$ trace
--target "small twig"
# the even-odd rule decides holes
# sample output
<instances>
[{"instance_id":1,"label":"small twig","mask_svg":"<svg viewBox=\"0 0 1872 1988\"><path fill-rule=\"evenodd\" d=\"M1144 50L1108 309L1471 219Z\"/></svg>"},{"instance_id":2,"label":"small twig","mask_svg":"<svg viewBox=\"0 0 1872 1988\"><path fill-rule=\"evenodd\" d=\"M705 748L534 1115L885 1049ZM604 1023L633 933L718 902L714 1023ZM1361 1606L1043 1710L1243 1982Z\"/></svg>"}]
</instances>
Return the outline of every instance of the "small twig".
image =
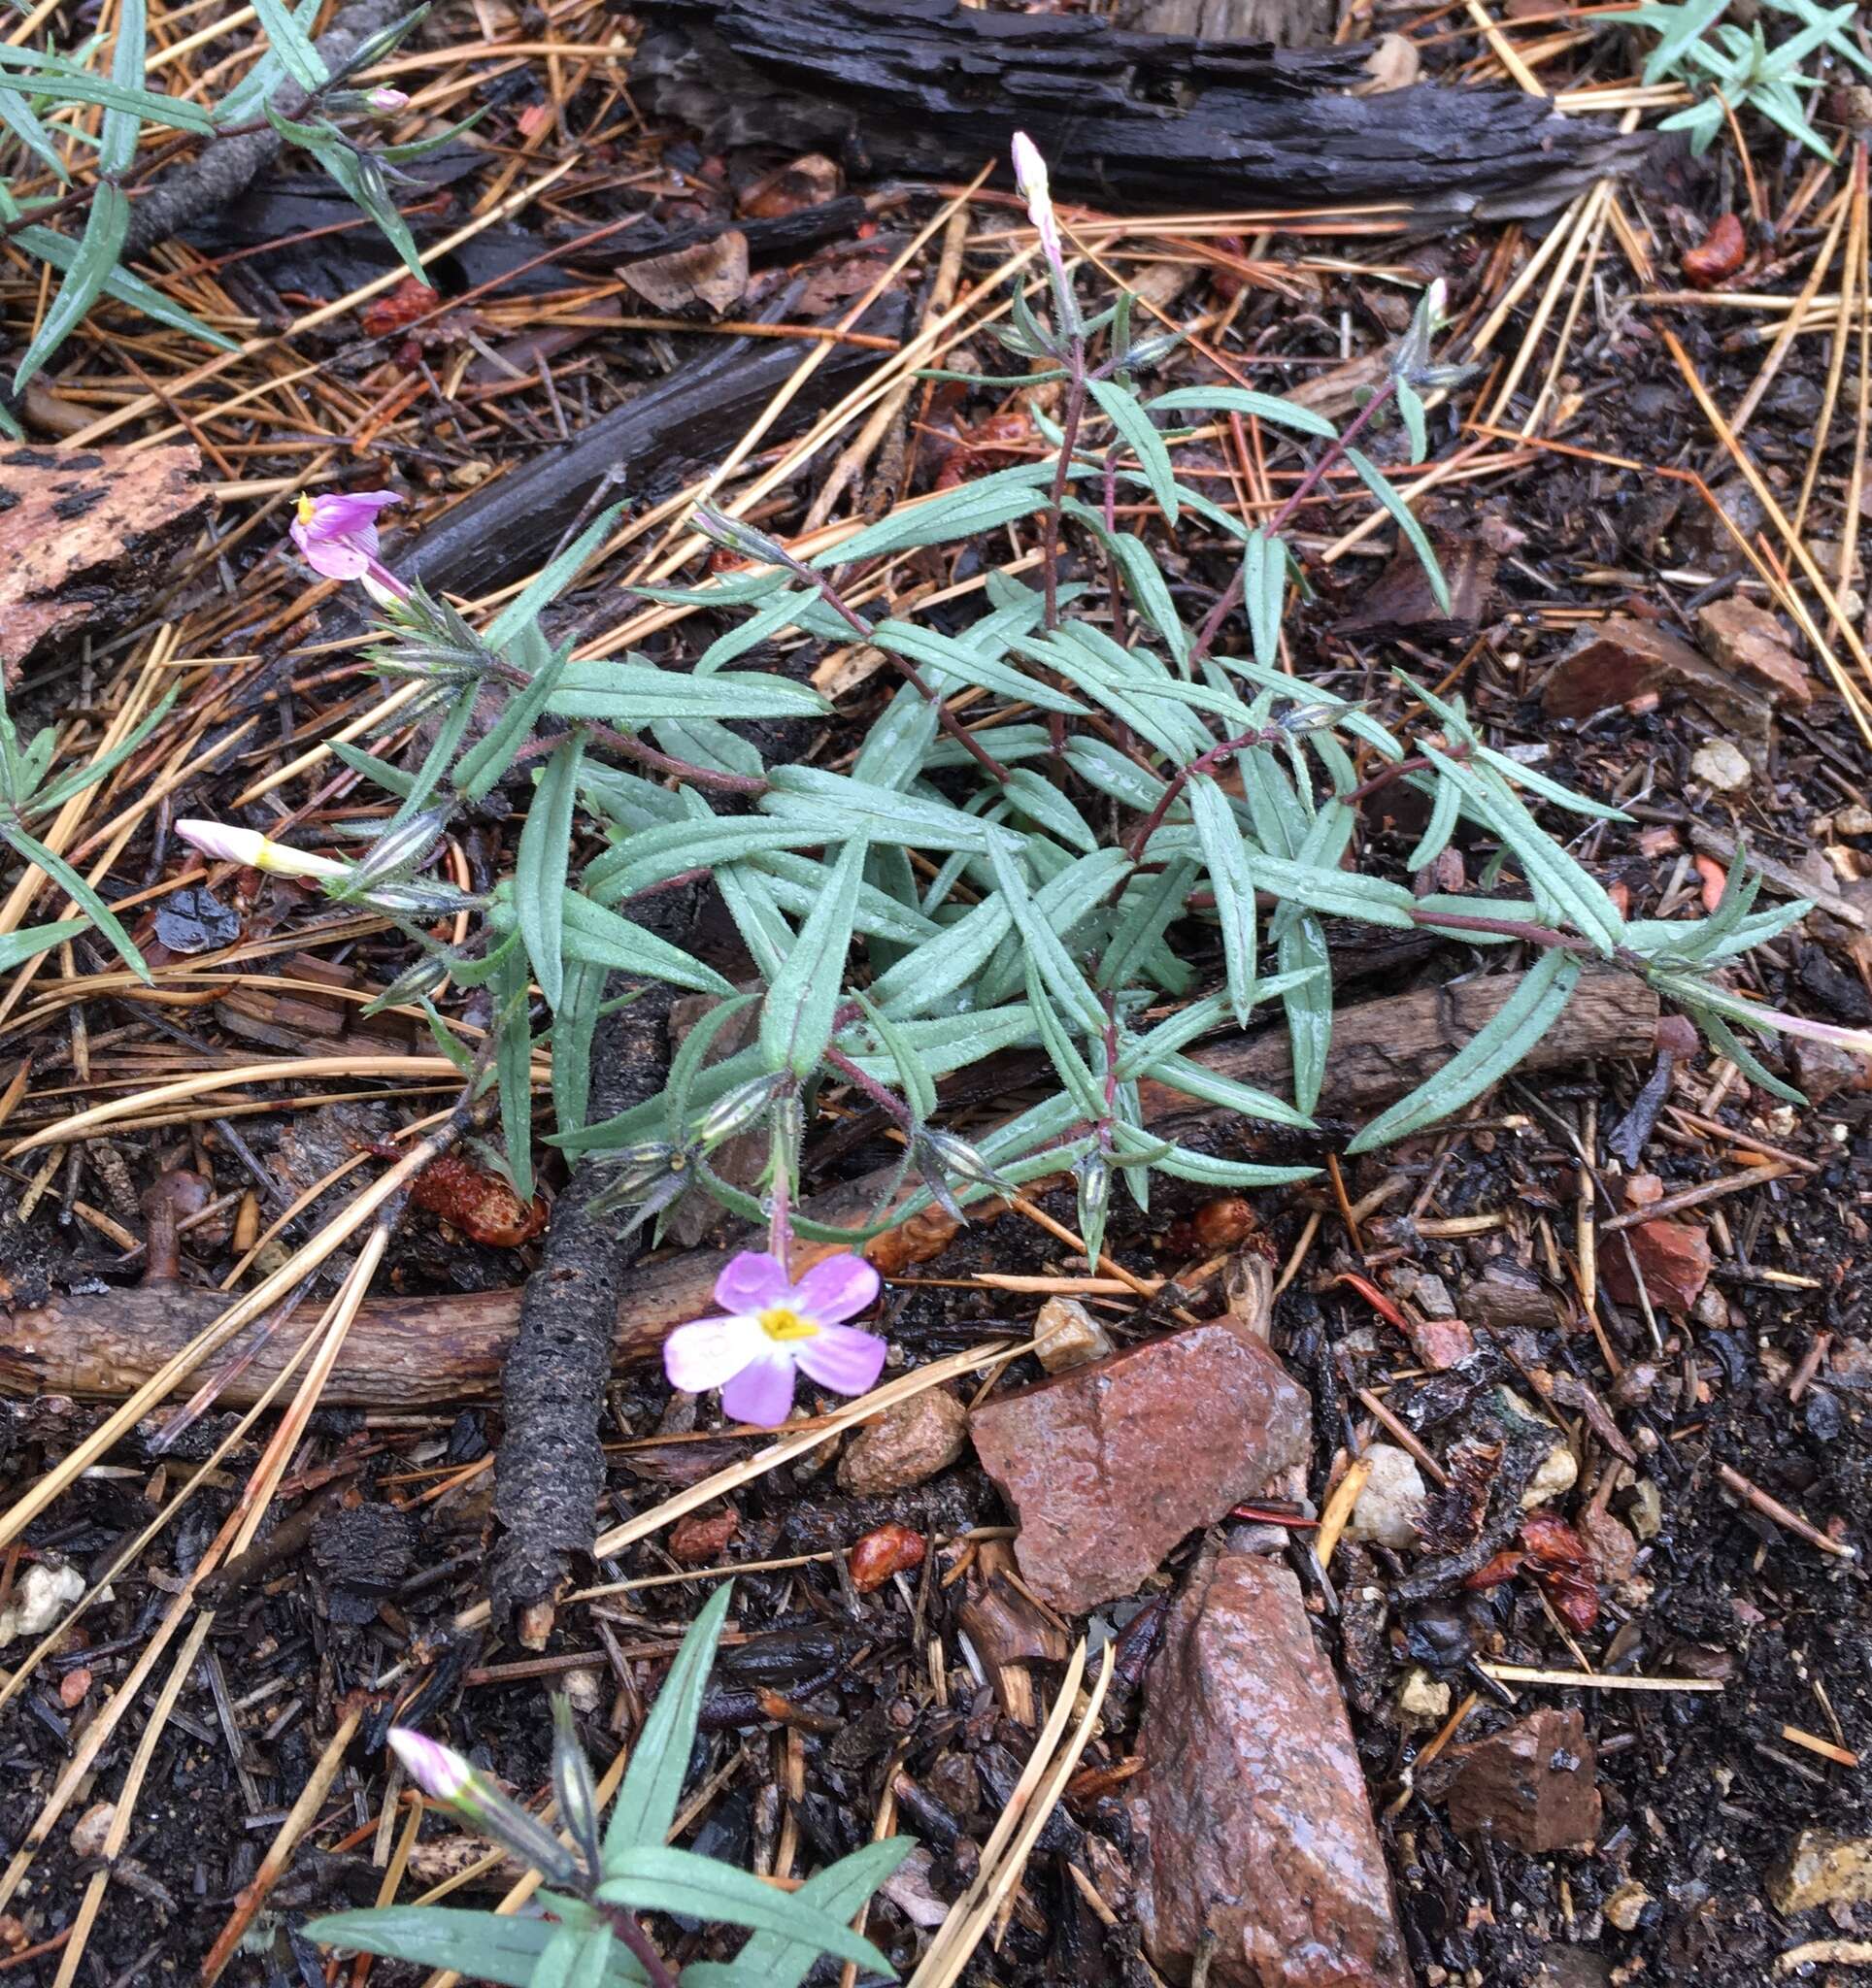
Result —
<instances>
[{"instance_id":1,"label":"small twig","mask_svg":"<svg viewBox=\"0 0 1872 1988\"><path fill-rule=\"evenodd\" d=\"M1858 1559L1857 1550L1834 1540L1726 1464L1718 1463L1717 1474L1723 1486L1757 1511L1817 1548L1834 1557L1850 1560Z\"/></svg>"},{"instance_id":2,"label":"small twig","mask_svg":"<svg viewBox=\"0 0 1872 1988\"><path fill-rule=\"evenodd\" d=\"M1613 1234L1768 1181L1784 1178L1793 1170L1778 1159L1722 1179L1702 1183L1663 1197L1655 1202L1602 1221L1598 1226L1602 1235Z\"/></svg>"}]
</instances>

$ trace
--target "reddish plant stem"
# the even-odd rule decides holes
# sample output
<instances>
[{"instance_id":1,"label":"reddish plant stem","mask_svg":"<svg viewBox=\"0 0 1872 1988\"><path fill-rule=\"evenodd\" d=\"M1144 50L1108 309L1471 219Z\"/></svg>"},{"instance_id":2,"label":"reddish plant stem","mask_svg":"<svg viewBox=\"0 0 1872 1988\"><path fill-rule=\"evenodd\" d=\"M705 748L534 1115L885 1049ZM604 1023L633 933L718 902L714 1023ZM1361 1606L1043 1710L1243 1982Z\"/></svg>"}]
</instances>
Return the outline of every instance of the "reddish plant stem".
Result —
<instances>
[{"instance_id":1,"label":"reddish plant stem","mask_svg":"<svg viewBox=\"0 0 1872 1988\"><path fill-rule=\"evenodd\" d=\"M1199 774L1204 774L1233 752L1255 746L1277 743L1284 735L1281 726L1270 726L1254 730L1215 745L1174 774L1156 804L1133 839L1130 853L1134 864L1140 861L1152 838L1189 780Z\"/></svg>"},{"instance_id":2,"label":"reddish plant stem","mask_svg":"<svg viewBox=\"0 0 1872 1988\"><path fill-rule=\"evenodd\" d=\"M1068 342L1067 362L1070 381L1061 436L1045 523L1046 542L1043 562L1044 626L1049 633L1058 627L1058 544L1064 501L1086 395L1086 349L1084 338L1074 337Z\"/></svg>"},{"instance_id":3,"label":"reddish plant stem","mask_svg":"<svg viewBox=\"0 0 1872 1988\"><path fill-rule=\"evenodd\" d=\"M666 754L624 732L595 721L583 721L593 741L643 766L697 785L754 797L770 790L770 783L763 778L714 771ZM556 738L539 738L524 743L512 762L517 766L551 751L558 742Z\"/></svg>"},{"instance_id":4,"label":"reddish plant stem","mask_svg":"<svg viewBox=\"0 0 1872 1988\"><path fill-rule=\"evenodd\" d=\"M593 1899L593 1906L645 1970L652 1988L677 1988L676 1977L644 1932L635 1914L627 1908Z\"/></svg>"},{"instance_id":5,"label":"reddish plant stem","mask_svg":"<svg viewBox=\"0 0 1872 1988\"><path fill-rule=\"evenodd\" d=\"M860 1066L843 1052L828 1046L822 1060L890 1118L905 1134L914 1133L916 1126L915 1116L909 1107L865 1073Z\"/></svg>"},{"instance_id":6,"label":"reddish plant stem","mask_svg":"<svg viewBox=\"0 0 1872 1988\"><path fill-rule=\"evenodd\" d=\"M1009 777L1007 771L956 718L937 692L909 659L886 649L883 651L917 692L934 707L940 726L997 782L1005 784ZM786 567L812 587L862 641L874 640L870 625L849 605L827 576L794 558L782 547L775 547Z\"/></svg>"},{"instance_id":7,"label":"reddish plant stem","mask_svg":"<svg viewBox=\"0 0 1872 1988\"><path fill-rule=\"evenodd\" d=\"M1288 524L1330 470L1344 457L1346 451L1395 395L1395 383L1387 380L1347 428L1319 457L1265 527L1267 537L1275 537ZM1204 620L1189 656L1189 670L1206 657L1226 616L1241 605L1245 586L1244 570L1239 561L1226 588Z\"/></svg>"}]
</instances>

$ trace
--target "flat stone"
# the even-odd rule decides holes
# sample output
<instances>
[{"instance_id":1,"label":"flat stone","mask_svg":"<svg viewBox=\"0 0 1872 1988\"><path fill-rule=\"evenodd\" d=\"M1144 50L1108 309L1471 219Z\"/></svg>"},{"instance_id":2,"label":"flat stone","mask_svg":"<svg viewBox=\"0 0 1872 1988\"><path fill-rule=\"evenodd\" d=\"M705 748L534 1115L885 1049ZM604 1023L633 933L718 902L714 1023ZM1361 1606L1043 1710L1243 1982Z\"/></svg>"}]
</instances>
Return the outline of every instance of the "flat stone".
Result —
<instances>
[{"instance_id":1,"label":"flat stone","mask_svg":"<svg viewBox=\"0 0 1872 1988\"><path fill-rule=\"evenodd\" d=\"M1103 1325L1077 1300L1052 1297L1042 1307L1034 1325L1033 1337L1040 1342L1036 1357L1049 1375L1058 1374L1110 1355L1116 1349Z\"/></svg>"},{"instance_id":2,"label":"flat stone","mask_svg":"<svg viewBox=\"0 0 1872 1988\"><path fill-rule=\"evenodd\" d=\"M1652 623L1631 615L1616 614L1586 630L1547 677L1541 691L1543 710L1549 717L1580 720L1652 693L1663 698L1688 697L1717 720L1753 737L1765 730L1768 706L1762 691L1712 664L1696 647Z\"/></svg>"},{"instance_id":3,"label":"flat stone","mask_svg":"<svg viewBox=\"0 0 1872 1988\"><path fill-rule=\"evenodd\" d=\"M1853 1838L1826 1830L1803 1830L1785 1859L1770 1875L1770 1897L1777 1910L1786 1914L1832 1905L1853 1905L1872 1903L1872 1838Z\"/></svg>"},{"instance_id":4,"label":"flat stone","mask_svg":"<svg viewBox=\"0 0 1872 1988\"><path fill-rule=\"evenodd\" d=\"M1131 1593L1187 1533L1214 1523L1309 1452L1310 1399L1248 1324L1233 1316L1141 1343L975 1410L971 1429L980 1459L1020 1521L1016 1554L1021 1576L1044 1603L1071 1614Z\"/></svg>"},{"instance_id":5,"label":"flat stone","mask_svg":"<svg viewBox=\"0 0 1872 1988\"><path fill-rule=\"evenodd\" d=\"M1205 1930L1216 1935L1210 1977L1220 1988L1402 1988L1409 1975L1366 1787L1332 1669L1314 1639L1297 1581L1281 1563L1250 1552L1210 1552L1201 1557L1173 1611L1153 1670L1139 1745L1144 1764L1125 1793L1138 1846L1136 1908L1151 1958L1172 1980L1185 1980Z\"/></svg>"},{"instance_id":6,"label":"flat stone","mask_svg":"<svg viewBox=\"0 0 1872 1988\"><path fill-rule=\"evenodd\" d=\"M1805 708L1813 699L1816 687L1806 669L1790 647L1788 637L1773 614L1738 594L1701 608L1696 617L1698 639L1717 663L1772 698Z\"/></svg>"},{"instance_id":7,"label":"flat stone","mask_svg":"<svg viewBox=\"0 0 1872 1988\"><path fill-rule=\"evenodd\" d=\"M1707 742L1692 754L1689 770L1692 777L1720 792L1738 792L1747 788L1755 776L1749 761L1736 746L1725 739L1718 738Z\"/></svg>"},{"instance_id":8,"label":"flat stone","mask_svg":"<svg viewBox=\"0 0 1872 1988\"><path fill-rule=\"evenodd\" d=\"M841 1488L853 1496L875 1497L919 1485L960 1458L968 1439L968 1415L965 1408L942 1387L928 1389L862 1425L840 1460L836 1478Z\"/></svg>"},{"instance_id":9,"label":"flat stone","mask_svg":"<svg viewBox=\"0 0 1872 1988\"><path fill-rule=\"evenodd\" d=\"M1349 1539L1382 1544L1396 1550L1418 1550L1421 1545L1417 1527L1427 1498L1427 1490L1418 1465L1404 1450L1394 1445L1374 1442L1364 1453L1372 1471L1356 1500L1345 1535Z\"/></svg>"},{"instance_id":10,"label":"flat stone","mask_svg":"<svg viewBox=\"0 0 1872 1988\"><path fill-rule=\"evenodd\" d=\"M1663 1218L1640 1223L1624 1233L1652 1305L1675 1312L1688 1312L1701 1293L1711 1274L1713 1258L1706 1231L1696 1224ZM1604 1285L1617 1304L1637 1305L1637 1284L1621 1244L1610 1237L1600 1242L1599 1263Z\"/></svg>"},{"instance_id":11,"label":"flat stone","mask_svg":"<svg viewBox=\"0 0 1872 1988\"><path fill-rule=\"evenodd\" d=\"M1579 1711L1544 1708L1479 1741L1452 1750L1456 1772L1447 1799L1450 1826L1463 1836L1488 1829L1496 1839L1534 1856L1593 1841L1602 1821L1602 1803L1595 1784L1596 1753Z\"/></svg>"},{"instance_id":12,"label":"flat stone","mask_svg":"<svg viewBox=\"0 0 1872 1988\"><path fill-rule=\"evenodd\" d=\"M1415 1354L1423 1365L1437 1371L1446 1371L1459 1365L1475 1352L1474 1337L1468 1325L1457 1317L1442 1317L1413 1322L1409 1329L1409 1336Z\"/></svg>"}]
</instances>

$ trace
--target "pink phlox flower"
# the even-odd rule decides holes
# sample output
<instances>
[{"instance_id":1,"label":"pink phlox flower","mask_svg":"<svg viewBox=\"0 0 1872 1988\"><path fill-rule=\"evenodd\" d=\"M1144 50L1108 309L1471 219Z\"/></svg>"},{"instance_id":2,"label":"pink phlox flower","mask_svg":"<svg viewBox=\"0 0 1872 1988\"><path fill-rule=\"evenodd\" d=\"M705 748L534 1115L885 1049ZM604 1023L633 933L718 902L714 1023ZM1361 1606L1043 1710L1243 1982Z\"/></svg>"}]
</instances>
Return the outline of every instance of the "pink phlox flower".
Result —
<instances>
[{"instance_id":1,"label":"pink phlox flower","mask_svg":"<svg viewBox=\"0 0 1872 1988\"><path fill-rule=\"evenodd\" d=\"M773 1428L785 1422L792 1407L796 1369L821 1387L849 1396L864 1394L876 1383L886 1351L883 1339L845 1324L874 1303L882 1286L878 1271L861 1258L846 1252L820 1260L794 1283L778 1258L767 1252L742 1252L731 1260L717 1280L714 1296L726 1314L678 1327L664 1342L665 1369L672 1386L693 1393L720 1387L724 1412L738 1421Z\"/></svg>"},{"instance_id":2,"label":"pink phlox flower","mask_svg":"<svg viewBox=\"0 0 1872 1988\"><path fill-rule=\"evenodd\" d=\"M403 501L397 492L382 490L299 497L289 536L313 570L325 578L371 582L397 598L407 597L407 589L379 559L378 512Z\"/></svg>"}]
</instances>

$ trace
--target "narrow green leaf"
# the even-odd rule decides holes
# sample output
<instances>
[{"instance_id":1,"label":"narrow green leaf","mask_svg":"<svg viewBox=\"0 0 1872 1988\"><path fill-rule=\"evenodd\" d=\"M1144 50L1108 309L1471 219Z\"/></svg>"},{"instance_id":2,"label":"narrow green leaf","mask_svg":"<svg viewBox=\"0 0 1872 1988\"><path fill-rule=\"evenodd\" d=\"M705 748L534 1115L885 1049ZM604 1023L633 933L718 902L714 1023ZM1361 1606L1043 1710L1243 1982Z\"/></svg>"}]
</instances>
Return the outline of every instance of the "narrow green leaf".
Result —
<instances>
[{"instance_id":1,"label":"narrow green leaf","mask_svg":"<svg viewBox=\"0 0 1872 1988\"><path fill-rule=\"evenodd\" d=\"M733 1583L723 1580L689 1629L644 1724L607 1828L603 1849L606 1872L613 1873L618 1860L627 1854L663 1846L674 1825L708 1677L731 1600ZM664 1910L661 1901L650 1901Z\"/></svg>"},{"instance_id":2,"label":"narrow green leaf","mask_svg":"<svg viewBox=\"0 0 1872 1988\"><path fill-rule=\"evenodd\" d=\"M1435 600L1446 614L1451 612L1451 598L1447 583L1426 534L1401 495L1378 468L1356 448L1347 447L1344 453L1368 489L1394 520L1417 555L1425 572Z\"/></svg>"},{"instance_id":3,"label":"narrow green leaf","mask_svg":"<svg viewBox=\"0 0 1872 1988\"><path fill-rule=\"evenodd\" d=\"M1583 970L1579 959L1571 953L1553 948L1542 955L1488 1024L1430 1078L1365 1127L1352 1142L1347 1151L1356 1154L1386 1144L1448 1116L1477 1098L1516 1068L1559 1017L1569 1000Z\"/></svg>"},{"instance_id":4,"label":"narrow green leaf","mask_svg":"<svg viewBox=\"0 0 1872 1988\"><path fill-rule=\"evenodd\" d=\"M705 718L727 719L823 716L828 707L815 688L783 678L749 672L716 672L700 676L656 667L642 660L591 659L567 663L548 706L554 713L571 718L599 719L635 729L666 719Z\"/></svg>"},{"instance_id":5,"label":"narrow green leaf","mask_svg":"<svg viewBox=\"0 0 1872 1988\"><path fill-rule=\"evenodd\" d=\"M516 859L515 903L522 937L537 981L550 1007L557 1009L563 985L561 944L565 883L570 855L573 812L585 736L577 730L561 741L546 762L524 821Z\"/></svg>"},{"instance_id":6,"label":"narrow green leaf","mask_svg":"<svg viewBox=\"0 0 1872 1988\"><path fill-rule=\"evenodd\" d=\"M0 79L0 122L63 183L70 183L70 175L62 157L53 147L40 122L34 116L25 94L9 79Z\"/></svg>"},{"instance_id":7,"label":"narrow green leaf","mask_svg":"<svg viewBox=\"0 0 1872 1988\"><path fill-rule=\"evenodd\" d=\"M753 1933L731 1964L695 1962L683 1969L682 1988L798 1988L821 1951L812 1940L794 1939L769 1931ZM834 1921L848 1922L916 1847L912 1837L898 1836L872 1841L808 1879L794 1895L798 1901Z\"/></svg>"},{"instance_id":8,"label":"narrow green leaf","mask_svg":"<svg viewBox=\"0 0 1872 1988\"><path fill-rule=\"evenodd\" d=\"M871 1942L840 1921L725 1863L661 1844L643 1844L606 1855L607 1877L596 1895L602 1902L686 1914L714 1922L743 1925L819 1945L819 1949L886 1976L893 1973L888 1962Z\"/></svg>"},{"instance_id":9,"label":"narrow green leaf","mask_svg":"<svg viewBox=\"0 0 1872 1988\"><path fill-rule=\"evenodd\" d=\"M845 844L826 888L802 927L781 974L771 982L762 1011L759 1040L766 1066L774 1072L789 1071L802 1082L816 1073L829 1042L842 989L867 845L861 838Z\"/></svg>"},{"instance_id":10,"label":"narrow green leaf","mask_svg":"<svg viewBox=\"0 0 1872 1988\"><path fill-rule=\"evenodd\" d=\"M622 502L605 508L571 544L558 552L485 630L488 646L501 651L576 579L613 531L623 508Z\"/></svg>"},{"instance_id":11,"label":"narrow green leaf","mask_svg":"<svg viewBox=\"0 0 1872 1988\"><path fill-rule=\"evenodd\" d=\"M1301 975L1282 995L1288 1029L1296 1108L1310 1115L1318 1107L1330 1049L1333 1016L1329 955L1322 928L1315 915L1303 913L1285 925L1277 940L1277 957L1284 977Z\"/></svg>"},{"instance_id":12,"label":"narrow green leaf","mask_svg":"<svg viewBox=\"0 0 1872 1988\"><path fill-rule=\"evenodd\" d=\"M124 269L114 270L105 282L103 293L158 322L217 348L230 351L238 348L236 341L204 324L166 297L160 290ZM64 272L70 272L80 252L80 244L42 225L18 229L12 238L15 246Z\"/></svg>"},{"instance_id":13,"label":"narrow green leaf","mask_svg":"<svg viewBox=\"0 0 1872 1988\"><path fill-rule=\"evenodd\" d=\"M509 695L498 719L482 740L464 754L452 776L457 789L469 802L484 799L509 767L549 704L566 665L570 649L561 649L548 657L525 686L515 689Z\"/></svg>"},{"instance_id":14,"label":"narrow green leaf","mask_svg":"<svg viewBox=\"0 0 1872 1988\"><path fill-rule=\"evenodd\" d=\"M516 1192L523 1204L530 1202L533 1194L530 995L526 955L518 934L503 943L494 956L491 982L496 1077L506 1157Z\"/></svg>"},{"instance_id":15,"label":"narrow green leaf","mask_svg":"<svg viewBox=\"0 0 1872 1988\"><path fill-rule=\"evenodd\" d=\"M646 977L698 992L725 994L733 990L722 977L661 938L618 913L568 889L563 891L561 904L563 958L569 963L576 960Z\"/></svg>"},{"instance_id":16,"label":"narrow green leaf","mask_svg":"<svg viewBox=\"0 0 1872 1988\"><path fill-rule=\"evenodd\" d=\"M118 263L127 234L130 216L128 196L115 182L100 182L95 190L82 243L14 378L14 393L20 393L29 380L51 358L103 293ZM107 118L121 114L106 113Z\"/></svg>"},{"instance_id":17,"label":"narrow green leaf","mask_svg":"<svg viewBox=\"0 0 1872 1988\"><path fill-rule=\"evenodd\" d=\"M319 1943L408 1962L418 1967L447 1970L507 1988L530 1988L538 1966L556 1930L550 1921L452 1908L403 1905L330 1913L306 1922L303 1933Z\"/></svg>"},{"instance_id":18,"label":"narrow green leaf","mask_svg":"<svg viewBox=\"0 0 1872 1988\"><path fill-rule=\"evenodd\" d=\"M1257 932L1254 878L1244 841L1228 799L1209 775L1197 775L1186 787L1195 829L1216 898L1216 912L1221 931L1228 994L1237 1025L1245 1025L1256 1000Z\"/></svg>"},{"instance_id":19,"label":"narrow green leaf","mask_svg":"<svg viewBox=\"0 0 1872 1988\"><path fill-rule=\"evenodd\" d=\"M1136 459L1167 522L1174 525L1179 517L1179 498L1173 464L1166 445L1135 395L1113 380L1092 380L1087 382L1088 392Z\"/></svg>"},{"instance_id":20,"label":"narrow green leaf","mask_svg":"<svg viewBox=\"0 0 1872 1988\"><path fill-rule=\"evenodd\" d=\"M294 16L280 0L251 0L272 50L277 53L287 75L307 92L316 92L331 80L331 71Z\"/></svg>"},{"instance_id":21,"label":"narrow green leaf","mask_svg":"<svg viewBox=\"0 0 1872 1988\"><path fill-rule=\"evenodd\" d=\"M1294 402L1253 390L1230 385L1215 384L1178 388L1156 397L1148 404L1151 411L1160 413L1206 408L1254 416L1291 430L1332 440L1338 431L1326 416Z\"/></svg>"},{"instance_id":22,"label":"narrow green leaf","mask_svg":"<svg viewBox=\"0 0 1872 1988\"><path fill-rule=\"evenodd\" d=\"M0 827L0 834L24 860L40 869L64 893L146 984L153 984L148 966L118 920L92 886L61 856L56 854L17 824Z\"/></svg>"}]
</instances>

